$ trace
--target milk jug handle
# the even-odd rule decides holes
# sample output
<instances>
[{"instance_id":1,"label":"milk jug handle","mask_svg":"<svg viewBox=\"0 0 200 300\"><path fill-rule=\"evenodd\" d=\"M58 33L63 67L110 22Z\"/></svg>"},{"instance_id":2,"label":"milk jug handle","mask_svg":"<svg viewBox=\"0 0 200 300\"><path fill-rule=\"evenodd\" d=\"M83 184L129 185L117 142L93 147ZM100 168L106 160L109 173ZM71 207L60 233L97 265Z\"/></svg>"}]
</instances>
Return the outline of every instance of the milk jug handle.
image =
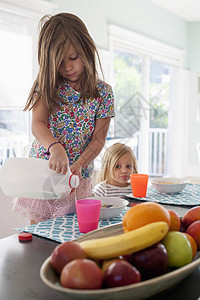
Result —
<instances>
[{"instance_id":1,"label":"milk jug handle","mask_svg":"<svg viewBox=\"0 0 200 300\"><path fill-rule=\"evenodd\" d=\"M73 175L72 173L69 178L69 186L72 190L71 182L71 179Z\"/></svg>"}]
</instances>

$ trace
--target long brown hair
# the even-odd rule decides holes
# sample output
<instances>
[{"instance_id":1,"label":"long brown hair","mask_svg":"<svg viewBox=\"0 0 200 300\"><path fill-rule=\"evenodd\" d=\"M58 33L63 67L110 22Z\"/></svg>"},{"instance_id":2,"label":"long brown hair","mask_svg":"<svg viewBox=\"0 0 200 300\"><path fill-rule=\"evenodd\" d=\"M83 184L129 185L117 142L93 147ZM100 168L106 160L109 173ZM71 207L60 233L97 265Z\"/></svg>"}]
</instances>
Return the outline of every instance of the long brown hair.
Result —
<instances>
[{"instance_id":1,"label":"long brown hair","mask_svg":"<svg viewBox=\"0 0 200 300\"><path fill-rule=\"evenodd\" d=\"M109 147L108 147L104 153L102 160L102 167L98 177L98 182L104 181L106 182L113 178L114 178L114 173L117 163L122 156L128 153L129 154L130 154L132 159L133 165L133 173L138 173L137 166L137 161L135 156L132 150L129 146L126 145L121 143L116 143Z\"/></svg>"},{"instance_id":2,"label":"long brown hair","mask_svg":"<svg viewBox=\"0 0 200 300\"><path fill-rule=\"evenodd\" d=\"M39 72L31 90L26 104L24 110L31 110L34 105L41 96L44 105L48 108L50 113L54 111L56 107L59 107L58 101L62 101L57 94L56 90L61 80L61 78L58 72L63 60L70 45L73 45L81 59L84 67L84 73L81 79L80 85L81 87L80 96L84 101L88 97L98 97L99 93L96 86L98 75L96 63L96 57L99 62L100 70L102 71L99 55L93 40L89 34L87 28L80 18L72 14L66 13L59 13L59 14L52 16L47 15L42 18L39 23L41 27L38 43L38 52Z\"/></svg>"}]
</instances>

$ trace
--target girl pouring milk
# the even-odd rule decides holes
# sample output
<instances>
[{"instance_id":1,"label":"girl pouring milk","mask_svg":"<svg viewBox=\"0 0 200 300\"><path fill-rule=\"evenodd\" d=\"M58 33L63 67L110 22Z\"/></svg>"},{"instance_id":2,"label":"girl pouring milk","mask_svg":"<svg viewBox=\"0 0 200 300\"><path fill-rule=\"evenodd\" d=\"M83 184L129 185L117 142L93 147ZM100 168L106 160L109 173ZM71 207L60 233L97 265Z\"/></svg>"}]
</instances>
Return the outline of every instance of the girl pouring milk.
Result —
<instances>
[{"instance_id":1,"label":"girl pouring milk","mask_svg":"<svg viewBox=\"0 0 200 300\"><path fill-rule=\"evenodd\" d=\"M41 29L38 42L38 50L39 72L31 90L25 108L32 111L32 132L35 138L31 147L29 157L41 159L49 159L49 168L59 173L66 173L69 165L72 173L80 177L80 183L77 190L65 195L62 199L44 200L38 199L18 198L15 203L13 210L27 217L31 220L31 224L75 212L75 191L77 199L92 196L91 175L93 168L93 160L100 152L104 146L111 118L114 116L114 101L113 92L111 86L99 79L97 74L96 57L98 58L98 54L93 40L89 34L85 25L77 16L67 13L60 13L50 17L46 16L41 19Z\"/></svg>"}]
</instances>

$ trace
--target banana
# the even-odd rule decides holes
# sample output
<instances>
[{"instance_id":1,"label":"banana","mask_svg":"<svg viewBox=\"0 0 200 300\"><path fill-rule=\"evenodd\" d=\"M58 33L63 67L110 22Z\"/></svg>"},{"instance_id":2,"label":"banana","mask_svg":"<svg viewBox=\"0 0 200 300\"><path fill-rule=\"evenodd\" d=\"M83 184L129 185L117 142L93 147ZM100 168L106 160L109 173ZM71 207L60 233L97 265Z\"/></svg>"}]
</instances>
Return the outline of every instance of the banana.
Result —
<instances>
[{"instance_id":1,"label":"banana","mask_svg":"<svg viewBox=\"0 0 200 300\"><path fill-rule=\"evenodd\" d=\"M87 240L80 242L81 247L85 250L87 257L93 259L105 259L117 257L121 255L125 255L133 253L144 249L151 246L157 242L161 241L169 231L169 225L165 222L154 222L141 227L132 231L113 236L102 238Z\"/></svg>"}]
</instances>

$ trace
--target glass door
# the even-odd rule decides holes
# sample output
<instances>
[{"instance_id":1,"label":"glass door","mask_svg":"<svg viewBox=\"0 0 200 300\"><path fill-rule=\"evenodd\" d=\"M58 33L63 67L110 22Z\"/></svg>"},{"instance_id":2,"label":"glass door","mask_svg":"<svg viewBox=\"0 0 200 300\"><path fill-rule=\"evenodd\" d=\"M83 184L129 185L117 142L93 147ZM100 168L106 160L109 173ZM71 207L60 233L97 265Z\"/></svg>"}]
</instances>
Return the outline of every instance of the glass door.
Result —
<instances>
[{"instance_id":1,"label":"glass door","mask_svg":"<svg viewBox=\"0 0 200 300\"><path fill-rule=\"evenodd\" d=\"M114 123L114 140L127 138L137 158L140 172L147 172L152 176L160 176L165 175L169 172L168 163L168 119L170 104L172 97L172 88L173 66L153 59L146 55L139 55L123 50L115 49L114 50L114 87L116 110L116 116L113 121Z\"/></svg>"},{"instance_id":2,"label":"glass door","mask_svg":"<svg viewBox=\"0 0 200 300\"><path fill-rule=\"evenodd\" d=\"M172 87L173 75L174 67L168 64L158 61L151 59L150 62L149 87L150 114L149 125L149 163L150 161L149 170L154 177L161 174L165 175L169 173L169 163L168 165L169 157L169 116L171 107L172 95L173 91Z\"/></svg>"}]
</instances>

